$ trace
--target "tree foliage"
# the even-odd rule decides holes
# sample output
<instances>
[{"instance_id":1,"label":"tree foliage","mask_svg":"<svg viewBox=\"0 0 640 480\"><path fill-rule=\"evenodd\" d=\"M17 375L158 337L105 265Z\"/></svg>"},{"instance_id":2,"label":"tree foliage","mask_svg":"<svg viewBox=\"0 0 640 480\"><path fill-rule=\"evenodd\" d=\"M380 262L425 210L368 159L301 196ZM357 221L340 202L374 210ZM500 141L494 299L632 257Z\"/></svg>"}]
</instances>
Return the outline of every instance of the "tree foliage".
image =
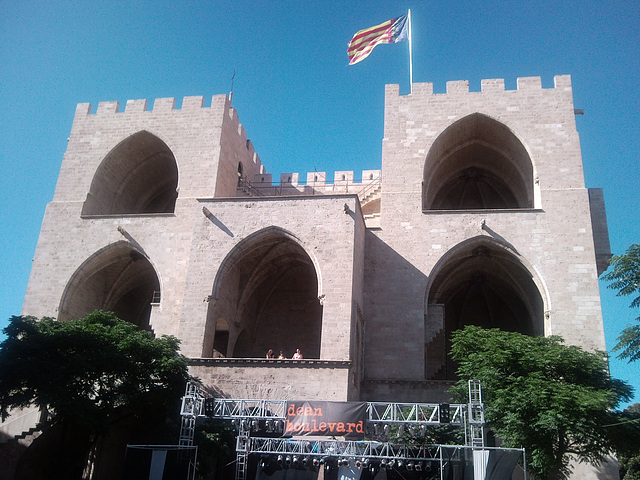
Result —
<instances>
[{"instance_id":1,"label":"tree foliage","mask_svg":"<svg viewBox=\"0 0 640 480\"><path fill-rule=\"evenodd\" d=\"M625 383L609 377L606 356L601 353L590 353L576 346L566 346L560 337L532 337L517 333L469 326L452 334L452 357L458 364L458 375L460 379L452 390L460 401L466 402L469 378L481 380L488 425L507 446L526 449L529 468L541 479L564 479L570 472L570 455L574 455L580 461L596 463L602 461L613 447L612 429L606 427L617 420L613 411L621 401L629 400L633 389Z\"/></svg>"},{"instance_id":2,"label":"tree foliage","mask_svg":"<svg viewBox=\"0 0 640 480\"><path fill-rule=\"evenodd\" d=\"M634 403L621 412L620 411L618 422L611 427L615 429L615 435L616 441L615 448L620 469L620 480L640 480L640 403Z\"/></svg>"},{"instance_id":3,"label":"tree foliage","mask_svg":"<svg viewBox=\"0 0 640 480\"><path fill-rule=\"evenodd\" d=\"M125 415L141 416L175 406L174 402L181 397L188 375L186 358L178 353L179 341L173 337L154 338L152 333L140 330L133 324L120 320L112 313L96 311L81 319L61 323L46 317L39 321L32 317L13 316L4 331L7 337L0 345L0 413L3 419L7 417L11 408L35 405L48 409L56 419L70 422L77 426L89 429L94 434L102 434L112 422Z\"/></svg>"},{"instance_id":4,"label":"tree foliage","mask_svg":"<svg viewBox=\"0 0 640 480\"><path fill-rule=\"evenodd\" d=\"M631 309L640 307L640 244L634 244L629 247L626 253L612 258L610 264L613 269L602 276L603 280L611 282L607 287L618 291L617 296L626 296L630 295L634 296L630 305ZM630 325L623 330L613 351L620 351L619 357L627 359L630 362L640 359L640 315L635 319L638 325Z\"/></svg>"},{"instance_id":5,"label":"tree foliage","mask_svg":"<svg viewBox=\"0 0 640 480\"><path fill-rule=\"evenodd\" d=\"M194 442L198 447L198 472L204 478L225 478L224 470L229 466L233 466L236 453L235 449L236 443L237 432L231 423L225 420L207 418L197 425Z\"/></svg>"}]
</instances>

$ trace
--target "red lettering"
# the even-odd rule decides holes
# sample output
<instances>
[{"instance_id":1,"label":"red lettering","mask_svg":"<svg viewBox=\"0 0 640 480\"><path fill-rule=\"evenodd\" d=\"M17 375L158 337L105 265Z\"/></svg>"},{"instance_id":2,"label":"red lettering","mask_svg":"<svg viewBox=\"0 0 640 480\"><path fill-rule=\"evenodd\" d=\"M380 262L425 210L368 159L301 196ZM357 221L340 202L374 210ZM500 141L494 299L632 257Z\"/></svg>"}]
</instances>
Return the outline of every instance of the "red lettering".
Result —
<instances>
[{"instance_id":1,"label":"red lettering","mask_svg":"<svg viewBox=\"0 0 640 480\"><path fill-rule=\"evenodd\" d=\"M356 422L344 421L326 421L322 407L313 406L306 402L301 404L290 403L287 407L284 431L289 434L294 433L305 434L351 434L355 433L360 434L364 434L364 421L362 420Z\"/></svg>"}]
</instances>

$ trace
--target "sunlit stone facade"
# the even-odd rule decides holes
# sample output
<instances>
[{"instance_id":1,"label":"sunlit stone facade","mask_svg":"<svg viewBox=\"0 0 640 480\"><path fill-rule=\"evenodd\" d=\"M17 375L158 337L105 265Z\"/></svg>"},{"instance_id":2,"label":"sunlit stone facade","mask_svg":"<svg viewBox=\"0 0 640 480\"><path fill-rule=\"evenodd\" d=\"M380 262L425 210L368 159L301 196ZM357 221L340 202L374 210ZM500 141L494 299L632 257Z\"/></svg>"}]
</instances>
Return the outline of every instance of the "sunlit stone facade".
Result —
<instances>
[{"instance_id":1,"label":"sunlit stone facade","mask_svg":"<svg viewBox=\"0 0 640 480\"><path fill-rule=\"evenodd\" d=\"M443 401L455 369L447 356L450 332L468 323L538 335L562 335L568 342L590 348L605 349L597 278L610 254L602 191L585 188L570 78L559 75L553 88L542 88L540 78L520 78L516 90L505 90L504 80L484 80L479 92L469 92L468 82L448 82L446 93L434 95L432 84L414 84L412 94L400 96L397 84L386 87L382 169L351 172L282 173L276 182L261 163L226 94L216 96L205 106L202 97L186 97L178 109L173 99L159 99L148 109L146 101L130 100L122 110L116 102L102 102L92 114L90 104L79 104L53 199L47 207L22 313L64 320L82 316L95 309L106 309L157 334L171 334L180 338L183 353L192 359L192 371L216 394L234 397L297 398L336 400ZM304 360L290 360L299 347ZM264 358L271 348L276 359Z\"/></svg>"}]
</instances>

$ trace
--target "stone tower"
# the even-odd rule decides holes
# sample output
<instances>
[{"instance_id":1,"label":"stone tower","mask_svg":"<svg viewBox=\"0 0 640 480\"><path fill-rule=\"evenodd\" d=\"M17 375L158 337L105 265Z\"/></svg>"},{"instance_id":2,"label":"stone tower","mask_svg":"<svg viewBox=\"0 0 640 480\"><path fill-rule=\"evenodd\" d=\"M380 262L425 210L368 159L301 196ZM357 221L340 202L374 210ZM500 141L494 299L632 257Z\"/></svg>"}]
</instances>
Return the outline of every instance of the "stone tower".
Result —
<instances>
[{"instance_id":1,"label":"stone tower","mask_svg":"<svg viewBox=\"0 0 640 480\"><path fill-rule=\"evenodd\" d=\"M446 94L433 94L432 84L414 84L412 95L400 96L398 86L387 85L382 170L366 170L357 182L352 171L336 171L332 182L324 172L310 172L302 182L298 173L283 173L277 182L266 172L226 95L214 96L208 108L201 97L186 97L178 110L173 99L158 99L149 110L144 100L129 101L122 112L116 102L101 103L94 114L88 104L79 104L53 200L47 207L22 313L68 320L98 308L110 310L145 329L181 338L183 353L192 359L192 372L218 393L233 397L403 401L444 401L454 370L447 357L449 333L468 323L538 335L561 335L570 343L597 349L605 348L597 278L610 256L602 191L585 188L570 79L559 75L553 88L542 88L540 78L519 78L517 90L505 90L504 80L484 80L480 92L469 92L468 82L448 82ZM288 360L263 358L269 349L286 354ZM290 360L297 347L302 350L304 361Z\"/></svg>"}]
</instances>

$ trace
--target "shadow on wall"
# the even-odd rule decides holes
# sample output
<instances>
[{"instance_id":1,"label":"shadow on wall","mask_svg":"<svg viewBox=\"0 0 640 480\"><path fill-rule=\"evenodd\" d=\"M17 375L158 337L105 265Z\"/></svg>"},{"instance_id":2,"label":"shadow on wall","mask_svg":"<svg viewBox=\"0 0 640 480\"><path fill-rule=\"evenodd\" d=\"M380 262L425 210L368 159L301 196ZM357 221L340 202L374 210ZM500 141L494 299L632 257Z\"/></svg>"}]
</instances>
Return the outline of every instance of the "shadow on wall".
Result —
<instances>
[{"instance_id":1,"label":"shadow on wall","mask_svg":"<svg viewBox=\"0 0 640 480\"><path fill-rule=\"evenodd\" d=\"M394 378L424 380L424 294L428 277L369 229L366 233L366 258L364 279L365 301L365 363L371 371L365 371L365 378ZM386 400L378 397L377 400Z\"/></svg>"}]
</instances>

